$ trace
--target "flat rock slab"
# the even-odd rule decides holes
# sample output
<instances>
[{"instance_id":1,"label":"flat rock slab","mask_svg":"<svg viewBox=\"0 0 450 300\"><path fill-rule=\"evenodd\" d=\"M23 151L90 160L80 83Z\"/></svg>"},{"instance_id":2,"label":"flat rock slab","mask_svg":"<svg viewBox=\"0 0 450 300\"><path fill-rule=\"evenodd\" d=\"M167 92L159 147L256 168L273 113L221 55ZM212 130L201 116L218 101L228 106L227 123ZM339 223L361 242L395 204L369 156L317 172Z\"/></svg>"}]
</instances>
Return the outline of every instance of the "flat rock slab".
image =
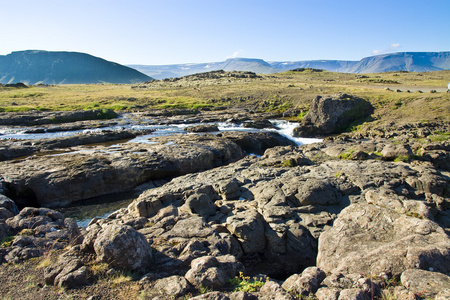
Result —
<instances>
[{"instance_id":1,"label":"flat rock slab","mask_svg":"<svg viewBox=\"0 0 450 300\"><path fill-rule=\"evenodd\" d=\"M75 201L86 199L102 195L128 191L149 180L169 178L189 173L207 170L239 160L245 156L243 149L234 141L228 138L209 134L207 135L176 135L168 137L157 137L150 139L148 143L123 143L112 147L104 146L99 146L87 148L81 147L72 148L76 151L55 155L38 156L25 159L0 163L1 174L14 199L19 206L36 205L51 207L63 206ZM262 149L272 146L276 146L278 142L289 144L289 140L275 133L263 133L256 136L252 135L253 141L260 141L264 144ZM232 136L238 142L250 133L240 132Z\"/></svg>"}]
</instances>

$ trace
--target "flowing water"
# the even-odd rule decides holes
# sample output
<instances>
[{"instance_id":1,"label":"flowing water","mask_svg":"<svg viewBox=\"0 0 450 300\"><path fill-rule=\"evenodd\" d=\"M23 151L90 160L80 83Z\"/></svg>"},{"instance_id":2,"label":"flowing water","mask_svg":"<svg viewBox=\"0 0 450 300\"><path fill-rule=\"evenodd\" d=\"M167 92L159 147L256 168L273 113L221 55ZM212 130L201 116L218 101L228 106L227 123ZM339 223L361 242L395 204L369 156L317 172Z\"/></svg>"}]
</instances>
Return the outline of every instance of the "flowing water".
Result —
<instances>
[{"instance_id":1,"label":"flowing water","mask_svg":"<svg viewBox=\"0 0 450 300\"><path fill-rule=\"evenodd\" d=\"M157 136L168 136L178 134L194 134L192 133L186 133L185 128L191 126L200 125L200 123L184 124L156 125L148 125L134 124L128 120L125 123L108 127L69 131L34 133L25 133L29 129L20 127L10 128L4 127L0 128L0 139L23 139L28 140L71 136L82 133L95 132L99 132L103 130L121 130L125 129L142 130L154 130L152 134L139 136L128 141L130 143L152 143L149 138ZM85 200L78 202L71 206L59 209L66 217L74 218L80 226L86 227L92 218L97 217L105 217L114 211L120 208L125 207L133 201L136 197L132 192L112 195L108 195ZM299 124L281 120L270 120L277 129L260 129L248 128L233 123L223 122L209 124L217 125L220 131L245 131L249 132L268 131L275 131L295 142L297 145L308 144L322 141L322 139L292 137L293 129ZM114 151L120 141L115 142L110 142L109 147L110 151ZM74 152L62 152L54 155L63 155ZM91 151L89 149L78 151Z\"/></svg>"}]
</instances>

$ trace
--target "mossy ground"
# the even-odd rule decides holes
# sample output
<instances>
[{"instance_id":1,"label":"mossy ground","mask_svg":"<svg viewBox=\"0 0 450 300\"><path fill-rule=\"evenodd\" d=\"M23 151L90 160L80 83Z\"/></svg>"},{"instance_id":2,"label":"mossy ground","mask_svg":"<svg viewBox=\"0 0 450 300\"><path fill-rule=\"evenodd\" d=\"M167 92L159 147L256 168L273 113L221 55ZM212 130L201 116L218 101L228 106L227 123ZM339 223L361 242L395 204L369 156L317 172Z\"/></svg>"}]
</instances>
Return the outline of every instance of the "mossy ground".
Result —
<instances>
[{"instance_id":1,"label":"mossy ground","mask_svg":"<svg viewBox=\"0 0 450 300\"><path fill-rule=\"evenodd\" d=\"M293 107L303 111L307 110L312 99L317 95L330 95L338 93L345 93L365 99L375 107L373 123L403 122L450 121L450 94L446 93L446 87L450 79L450 71L444 71L420 73L408 72L393 72L361 75L329 72L315 72L306 69L300 72L287 72L261 76L257 78L231 78L195 80L183 79L176 81L159 81L138 86L109 84L41 86L33 86L26 88L0 87L0 111L55 110L96 109L112 109L116 111L131 110L145 110L165 108L181 108L196 109L204 107L220 107L227 106L243 107L260 111L275 111L282 112ZM429 92L436 89L436 93Z\"/></svg>"}]
</instances>

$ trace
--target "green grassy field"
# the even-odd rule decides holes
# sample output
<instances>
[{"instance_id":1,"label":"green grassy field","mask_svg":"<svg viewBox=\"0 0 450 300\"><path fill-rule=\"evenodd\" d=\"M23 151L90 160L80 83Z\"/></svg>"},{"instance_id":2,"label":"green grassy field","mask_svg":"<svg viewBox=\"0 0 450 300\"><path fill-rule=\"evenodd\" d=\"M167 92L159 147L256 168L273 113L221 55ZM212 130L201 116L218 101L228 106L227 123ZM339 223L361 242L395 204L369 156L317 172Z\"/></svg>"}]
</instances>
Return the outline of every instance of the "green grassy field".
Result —
<instances>
[{"instance_id":1,"label":"green grassy field","mask_svg":"<svg viewBox=\"0 0 450 300\"><path fill-rule=\"evenodd\" d=\"M191 78L174 81L158 81L137 86L104 84L85 85L30 86L26 88L0 87L0 112L36 110L63 110L107 108L118 111L125 110L147 110L163 108L193 108L227 106L244 107L258 111L275 111L282 112L288 109L295 108L306 111L311 100L317 95L330 95L338 93L347 93L370 101L375 108L374 119L384 121L394 120L407 122L430 121L437 120L450 122L450 94L446 93L446 88L450 78L450 71L444 71L420 73L408 72L395 72L371 74L347 74L305 69L299 72L292 71L276 74L262 75L258 78L227 78L196 80Z\"/></svg>"}]
</instances>

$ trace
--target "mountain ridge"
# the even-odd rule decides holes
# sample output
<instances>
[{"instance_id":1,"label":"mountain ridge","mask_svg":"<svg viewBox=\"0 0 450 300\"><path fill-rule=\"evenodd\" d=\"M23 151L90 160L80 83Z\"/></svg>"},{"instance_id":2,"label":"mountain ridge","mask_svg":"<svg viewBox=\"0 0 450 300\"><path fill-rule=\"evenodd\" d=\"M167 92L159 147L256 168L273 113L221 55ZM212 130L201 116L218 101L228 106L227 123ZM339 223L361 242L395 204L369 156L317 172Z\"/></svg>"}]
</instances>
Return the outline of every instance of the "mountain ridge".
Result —
<instances>
[{"instance_id":1,"label":"mountain ridge","mask_svg":"<svg viewBox=\"0 0 450 300\"><path fill-rule=\"evenodd\" d=\"M180 64L166 65L140 65L136 64L128 66L136 69L148 75L157 79L162 79L172 77L179 77L209 71L222 69L226 71L251 71L256 73L267 74L282 72L298 68L310 68L323 69L329 71L347 73L375 73L393 71L403 71L420 72L444 70L450 70L450 51L446 52L401 52L377 55L364 58L358 61L334 60L283 61L279 62L271 61L267 62L261 59L249 58L230 58L222 62Z\"/></svg>"},{"instance_id":2,"label":"mountain ridge","mask_svg":"<svg viewBox=\"0 0 450 300\"><path fill-rule=\"evenodd\" d=\"M133 83L144 82L152 79L152 78L132 68L81 52L55 51L33 50L26 50L22 51L16 51L6 55L0 55L0 83L4 84L22 82L26 84L79 84L102 83Z\"/></svg>"}]
</instances>

